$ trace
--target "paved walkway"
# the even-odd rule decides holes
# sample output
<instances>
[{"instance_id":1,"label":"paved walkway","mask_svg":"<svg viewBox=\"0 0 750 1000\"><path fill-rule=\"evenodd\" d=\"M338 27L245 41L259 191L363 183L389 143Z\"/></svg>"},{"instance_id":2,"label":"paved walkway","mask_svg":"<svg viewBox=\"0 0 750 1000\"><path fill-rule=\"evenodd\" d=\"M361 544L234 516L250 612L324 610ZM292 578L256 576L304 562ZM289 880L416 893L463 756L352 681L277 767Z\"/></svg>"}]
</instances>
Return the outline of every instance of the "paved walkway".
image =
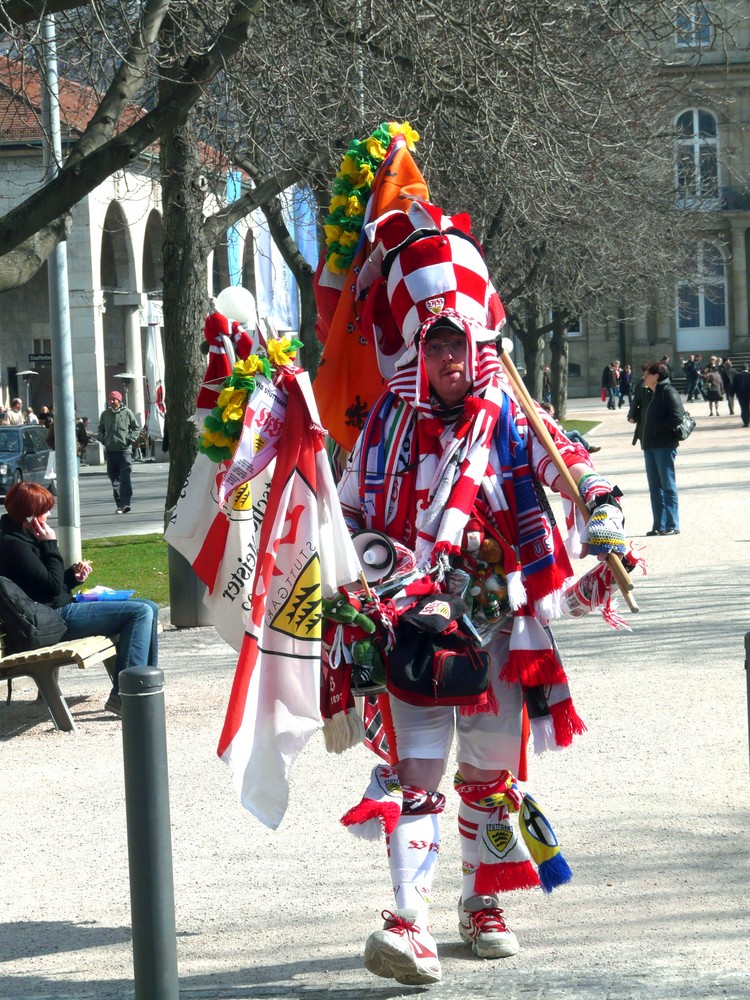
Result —
<instances>
[{"instance_id":1,"label":"paved walkway","mask_svg":"<svg viewBox=\"0 0 750 1000\"><path fill-rule=\"evenodd\" d=\"M449 796L432 914L445 980L429 992L437 998L659 998L750 998L749 771L743 636L750 628L748 503L750 436L735 417L709 417L691 405L699 427L678 454L682 535L646 540L650 516L641 452L631 447L624 411L611 413L595 401L571 401L569 412L602 420L592 435L602 448L596 465L623 488L629 534L646 547L650 574L636 586L641 613L631 617L633 633L613 633L600 620L561 623L556 632L588 732L569 752L532 759L530 787L548 809L575 875L573 883L552 895L515 893L506 907L523 947L518 957L489 964L473 959L457 938L455 924L459 856L454 795ZM381 844L360 844L338 825L337 818L359 798L372 762L361 748L333 758L316 737L294 766L290 812L277 833L264 829L237 805L226 768L214 756L236 657L211 629L166 630L161 643L165 675L181 996L190 1000L397 998L425 993L372 977L360 965L363 941L391 900ZM133 993L120 723L101 711L107 688L104 672L70 671L61 679L79 727L76 734L55 734L31 689L19 683L11 707L0 702L0 844L0 998L18 1000L131 998Z\"/></svg>"}]
</instances>

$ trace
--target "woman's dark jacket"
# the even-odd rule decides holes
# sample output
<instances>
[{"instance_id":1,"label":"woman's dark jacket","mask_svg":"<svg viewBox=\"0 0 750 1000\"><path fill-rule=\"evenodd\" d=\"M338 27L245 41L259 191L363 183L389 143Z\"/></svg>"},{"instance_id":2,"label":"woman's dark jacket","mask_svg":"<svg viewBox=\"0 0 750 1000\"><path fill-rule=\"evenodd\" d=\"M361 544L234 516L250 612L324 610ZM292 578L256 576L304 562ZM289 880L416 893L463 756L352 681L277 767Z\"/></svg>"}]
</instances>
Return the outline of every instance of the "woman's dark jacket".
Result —
<instances>
[{"instance_id":1,"label":"woman's dark jacket","mask_svg":"<svg viewBox=\"0 0 750 1000\"><path fill-rule=\"evenodd\" d=\"M56 540L38 540L28 532L18 527L6 513L0 519L0 574L15 582L31 599L58 609L74 600L70 588L77 585L72 567L66 570Z\"/></svg>"},{"instance_id":2,"label":"woman's dark jacket","mask_svg":"<svg viewBox=\"0 0 750 1000\"><path fill-rule=\"evenodd\" d=\"M627 418L635 423L635 427L631 445L635 445L641 438L645 409L652 396L652 392L641 381L634 387L633 400L628 411Z\"/></svg>"},{"instance_id":3,"label":"woman's dark jacket","mask_svg":"<svg viewBox=\"0 0 750 1000\"><path fill-rule=\"evenodd\" d=\"M642 449L659 448L676 448L679 444L679 439L675 431L682 419L684 408L681 397L668 378L657 383L651 397L643 403L640 430Z\"/></svg>"}]
</instances>

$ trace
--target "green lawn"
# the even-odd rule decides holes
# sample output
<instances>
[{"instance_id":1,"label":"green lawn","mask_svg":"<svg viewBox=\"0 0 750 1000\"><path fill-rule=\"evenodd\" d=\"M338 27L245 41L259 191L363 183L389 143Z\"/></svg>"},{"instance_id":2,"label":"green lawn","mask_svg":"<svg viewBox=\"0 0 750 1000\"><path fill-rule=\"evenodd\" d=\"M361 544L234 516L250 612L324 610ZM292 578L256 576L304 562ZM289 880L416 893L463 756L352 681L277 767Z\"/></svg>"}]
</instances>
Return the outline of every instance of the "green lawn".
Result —
<instances>
[{"instance_id":1,"label":"green lawn","mask_svg":"<svg viewBox=\"0 0 750 1000\"><path fill-rule=\"evenodd\" d=\"M135 590L135 596L152 600L161 606L169 605L169 583L167 565L167 544L160 534L149 534L96 539L82 542L83 558L92 561L93 571L82 589L87 589L99 585L117 589Z\"/></svg>"},{"instance_id":2,"label":"green lawn","mask_svg":"<svg viewBox=\"0 0 750 1000\"><path fill-rule=\"evenodd\" d=\"M576 430L585 435L590 430L599 424L601 421L577 420L566 420L562 423L565 430Z\"/></svg>"}]
</instances>

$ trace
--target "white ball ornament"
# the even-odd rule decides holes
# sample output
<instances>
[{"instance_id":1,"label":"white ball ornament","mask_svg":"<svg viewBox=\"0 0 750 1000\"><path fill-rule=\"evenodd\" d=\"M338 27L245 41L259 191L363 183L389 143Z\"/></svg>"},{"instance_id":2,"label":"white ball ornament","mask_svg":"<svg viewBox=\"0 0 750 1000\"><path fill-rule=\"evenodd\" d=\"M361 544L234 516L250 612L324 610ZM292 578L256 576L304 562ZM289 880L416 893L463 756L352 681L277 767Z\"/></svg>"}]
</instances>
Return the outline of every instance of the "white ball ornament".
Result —
<instances>
[{"instance_id":1,"label":"white ball ornament","mask_svg":"<svg viewBox=\"0 0 750 1000\"><path fill-rule=\"evenodd\" d=\"M250 330L254 329L257 324L257 314L255 300L251 292L240 286L228 286L222 290L216 298L216 308L219 313L231 320L237 321Z\"/></svg>"}]
</instances>

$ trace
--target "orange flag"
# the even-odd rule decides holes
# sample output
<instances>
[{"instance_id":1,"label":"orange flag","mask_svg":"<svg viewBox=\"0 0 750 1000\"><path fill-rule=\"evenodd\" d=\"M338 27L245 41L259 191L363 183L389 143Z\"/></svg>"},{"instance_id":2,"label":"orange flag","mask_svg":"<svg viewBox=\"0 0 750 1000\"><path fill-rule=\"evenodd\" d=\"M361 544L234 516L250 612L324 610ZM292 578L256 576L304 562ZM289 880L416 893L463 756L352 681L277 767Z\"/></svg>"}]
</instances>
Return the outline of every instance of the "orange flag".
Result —
<instances>
[{"instance_id":1,"label":"orange flag","mask_svg":"<svg viewBox=\"0 0 750 1000\"><path fill-rule=\"evenodd\" d=\"M363 231L348 273L344 276L330 272L322 258L315 276L315 291L318 308L317 334L325 345L320 365L313 387L323 426L340 446L351 452L370 409L382 392L384 381L379 370L375 346L363 336L357 312L355 296L357 277L371 249ZM409 202L415 198L429 200L428 187L409 150L404 135L396 135L392 141L374 179L365 217L368 222L393 209L408 210Z\"/></svg>"}]
</instances>

